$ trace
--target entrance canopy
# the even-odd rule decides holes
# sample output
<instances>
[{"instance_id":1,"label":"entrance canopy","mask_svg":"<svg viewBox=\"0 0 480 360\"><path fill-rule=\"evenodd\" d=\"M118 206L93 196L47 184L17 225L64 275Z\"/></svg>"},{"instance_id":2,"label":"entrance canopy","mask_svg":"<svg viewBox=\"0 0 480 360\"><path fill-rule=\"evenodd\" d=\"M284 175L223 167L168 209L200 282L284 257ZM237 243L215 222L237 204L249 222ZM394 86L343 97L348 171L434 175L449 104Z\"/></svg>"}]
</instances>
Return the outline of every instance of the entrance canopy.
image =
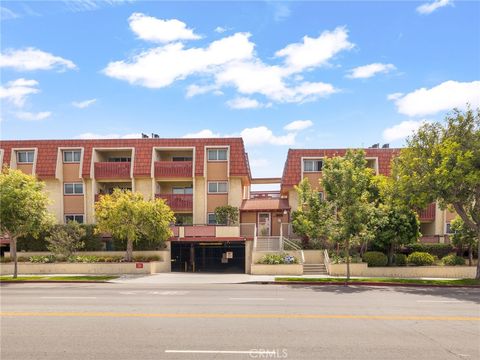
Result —
<instances>
[{"instance_id":1,"label":"entrance canopy","mask_svg":"<svg viewBox=\"0 0 480 360\"><path fill-rule=\"evenodd\" d=\"M265 199L259 198L255 199L251 199L243 200L242 204L240 208L241 211L251 211L255 212L262 211L289 211L290 207L287 199L275 198L267 198Z\"/></svg>"}]
</instances>

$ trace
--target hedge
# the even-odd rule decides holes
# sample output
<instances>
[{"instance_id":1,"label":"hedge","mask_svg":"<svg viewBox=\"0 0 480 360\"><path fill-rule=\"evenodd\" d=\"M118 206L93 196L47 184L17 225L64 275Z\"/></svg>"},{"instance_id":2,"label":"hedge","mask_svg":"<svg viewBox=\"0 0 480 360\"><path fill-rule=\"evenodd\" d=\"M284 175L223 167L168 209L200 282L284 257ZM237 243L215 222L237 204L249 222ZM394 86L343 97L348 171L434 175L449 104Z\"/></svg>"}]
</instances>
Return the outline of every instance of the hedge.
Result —
<instances>
[{"instance_id":1,"label":"hedge","mask_svg":"<svg viewBox=\"0 0 480 360\"><path fill-rule=\"evenodd\" d=\"M407 257L407 261L408 263L413 265L422 266L433 265L435 261L435 257L428 253L424 252L413 252Z\"/></svg>"},{"instance_id":2,"label":"hedge","mask_svg":"<svg viewBox=\"0 0 480 360\"><path fill-rule=\"evenodd\" d=\"M386 266L388 262L388 259L386 255L381 252L371 251L373 252L366 252L363 256L363 261L367 263L370 267L382 266Z\"/></svg>"},{"instance_id":3,"label":"hedge","mask_svg":"<svg viewBox=\"0 0 480 360\"><path fill-rule=\"evenodd\" d=\"M410 255L411 253L418 252L425 252L431 255L439 257L437 258L442 258L447 255L455 251L455 248L450 244L431 244L415 243L413 244L408 244L403 247L401 252L406 255Z\"/></svg>"},{"instance_id":4,"label":"hedge","mask_svg":"<svg viewBox=\"0 0 480 360\"><path fill-rule=\"evenodd\" d=\"M444 265L448 266L465 265L465 260L463 257L454 255L455 254L450 254L452 255L448 255L442 258L442 261Z\"/></svg>"},{"instance_id":5,"label":"hedge","mask_svg":"<svg viewBox=\"0 0 480 360\"><path fill-rule=\"evenodd\" d=\"M394 257L394 262L396 266L406 266L407 262L407 256L404 254L395 254Z\"/></svg>"}]
</instances>

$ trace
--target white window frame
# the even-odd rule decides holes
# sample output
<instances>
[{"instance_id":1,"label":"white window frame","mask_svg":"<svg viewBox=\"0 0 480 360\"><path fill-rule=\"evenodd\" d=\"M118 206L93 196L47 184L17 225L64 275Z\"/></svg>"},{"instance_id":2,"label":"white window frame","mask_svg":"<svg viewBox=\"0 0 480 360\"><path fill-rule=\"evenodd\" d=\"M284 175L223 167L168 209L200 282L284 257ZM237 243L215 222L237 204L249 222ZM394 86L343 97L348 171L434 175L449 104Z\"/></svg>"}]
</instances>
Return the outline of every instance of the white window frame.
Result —
<instances>
[{"instance_id":1,"label":"white window frame","mask_svg":"<svg viewBox=\"0 0 480 360\"><path fill-rule=\"evenodd\" d=\"M84 224L85 222L85 215L83 214L65 214L64 217L65 224L69 222L68 221L75 221L80 224ZM81 216L82 216L82 222L78 222L75 218ZM67 217L73 217L73 220L71 219L67 219Z\"/></svg>"},{"instance_id":2,"label":"white window frame","mask_svg":"<svg viewBox=\"0 0 480 360\"><path fill-rule=\"evenodd\" d=\"M81 149L75 149L73 150L62 150L63 162L64 163L80 163L81 161L81 157L82 153ZM65 157L66 153L71 153L72 159L71 161L66 160ZM75 160L75 153L78 153L79 155L79 159L77 160Z\"/></svg>"},{"instance_id":3,"label":"white window frame","mask_svg":"<svg viewBox=\"0 0 480 360\"><path fill-rule=\"evenodd\" d=\"M209 212L211 213L207 213L207 224L210 225L217 225L216 216L217 215L213 212ZM210 216L214 215L212 216L214 216L215 220L214 222L210 222Z\"/></svg>"},{"instance_id":4,"label":"white window frame","mask_svg":"<svg viewBox=\"0 0 480 360\"><path fill-rule=\"evenodd\" d=\"M207 161L212 162L221 162L228 161L228 148L210 148L208 149L207 150ZM225 152L225 159L220 159L219 157L219 153L221 152ZM212 159L210 158L210 154L214 152L216 154L214 159Z\"/></svg>"},{"instance_id":5,"label":"white window frame","mask_svg":"<svg viewBox=\"0 0 480 360\"><path fill-rule=\"evenodd\" d=\"M207 188L208 194L228 194L229 187L228 182L229 181L209 181L207 185ZM219 191L219 184L225 184L226 189L224 190L226 191ZM210 185L212 184L216 184L216 191L211 191L210 189Z\"/></svg>"},{"instance_id":6,"label":"white window frame","mask_svg":"<svg viewBox=\"0 0 480 360\"><path fill-rule=\"evenodd\" d=\"M17 150L16 153L16 158L17 164L33 164L35 160L35 150ZM30 161L28 161L28 155L26 155L27 159L27 161L20 161L20 153L32 154L32 160Z\"/></svg>"},{"instance_id":7,"label":"white window frame","mask_svg":"<svg viewBox=\"0 0 480 360\"><path fill-rule=\"evenodd\" d=\"M68 196L77 195L84 195L84 184L81 182L68 182L64 183L64 195ZM73 187L73 193L67 193L66 190L66 186L68 185L72 185ZM76 185L82 185L82 191L81 193L77 193L75 189L76 187Z\"/></svg>"},{"instance_id":8,"label":"white window frame","mask_svg":"<svg viewBox=\"0 0 480 360\"><path fill-rule=\"evenodd\" d=\"M309 173L315 173L322 172L323 168L323 163L324 163L323 159L303 159L303 171ZM308 162L312 162L313 166L311 167L314 169L315 167L315 163L321 162L322 163L321 170L313 170L307 170L305 164Z\"/></svg>"}]
</instances>

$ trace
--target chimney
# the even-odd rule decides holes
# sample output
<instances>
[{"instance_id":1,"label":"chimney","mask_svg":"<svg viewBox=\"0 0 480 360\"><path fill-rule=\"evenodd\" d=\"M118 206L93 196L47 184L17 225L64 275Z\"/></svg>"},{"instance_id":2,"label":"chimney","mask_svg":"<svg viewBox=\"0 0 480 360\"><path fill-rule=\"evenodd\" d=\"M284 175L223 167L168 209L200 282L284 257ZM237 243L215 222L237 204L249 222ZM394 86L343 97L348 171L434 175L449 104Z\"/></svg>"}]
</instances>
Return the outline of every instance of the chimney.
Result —
<instances>
[{"instance_id":1,"label":"chimney","mask_svg":"<svg viewBox=\"0 0 480 360\"><path fill-rule=\"evenodd\" d=\"M383 144L382 147L384 149L388 149L389 148L389 144L387 143L385 144Z\"/></svg>"}]
</instances>

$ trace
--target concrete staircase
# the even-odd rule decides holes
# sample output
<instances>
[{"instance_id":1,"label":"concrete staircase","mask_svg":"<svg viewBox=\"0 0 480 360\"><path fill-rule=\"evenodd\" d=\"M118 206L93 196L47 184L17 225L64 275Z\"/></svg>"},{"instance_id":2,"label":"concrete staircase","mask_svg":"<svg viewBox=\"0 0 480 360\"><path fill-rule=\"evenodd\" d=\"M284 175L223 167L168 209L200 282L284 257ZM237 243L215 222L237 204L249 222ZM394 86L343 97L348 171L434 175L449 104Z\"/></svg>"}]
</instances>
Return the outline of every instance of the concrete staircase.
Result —
<instances>
[{"instance_id":1,"label":"concrete staircase","mask_svg":"<svg viewBox=\"0 0 480 360\"><path fill-rule=\"evenodd\" d=\"M323 263L317 264L309 264L305 263L303 266L303 274L306 275L328 275L325 265Z\"/></svg>"}]
</instances>

